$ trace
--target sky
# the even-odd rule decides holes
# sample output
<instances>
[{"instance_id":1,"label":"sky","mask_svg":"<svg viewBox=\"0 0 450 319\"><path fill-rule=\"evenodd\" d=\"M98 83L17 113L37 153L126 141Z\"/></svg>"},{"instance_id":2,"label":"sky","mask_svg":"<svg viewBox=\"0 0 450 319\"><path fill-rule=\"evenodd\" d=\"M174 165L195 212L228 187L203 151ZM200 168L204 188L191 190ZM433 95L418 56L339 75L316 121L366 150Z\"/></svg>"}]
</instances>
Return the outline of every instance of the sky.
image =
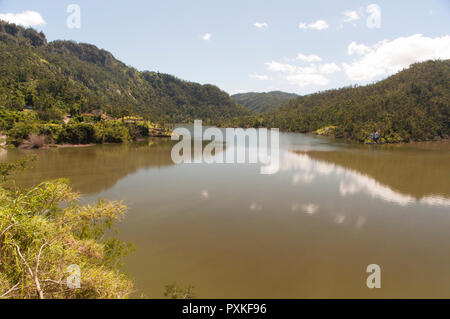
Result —
<instances>
[{"instance_id":1,"label":"sky","mask_svg":"<svg viewBox=\"0 0 450 319\"><path fill-rule=\"evenodd\" d=\"M329 89L352 85L363 85L377 81L408 67L411 63L432 59L450 59L450 0L408 1L404 0L388 1L363 1L357 0L335 1L315 0L311 1L289 0L164 0L130 0L126 1L110 0L38 0L0 0L0 19L35 28L44 31L49 41L62 39L94 44L113 53L116 58L140 70L157 71L174 75L185 80L216 85L231 94L253 91L260 92L279 90L301 94L308 94Z\"/></svg>"}]
</instances>

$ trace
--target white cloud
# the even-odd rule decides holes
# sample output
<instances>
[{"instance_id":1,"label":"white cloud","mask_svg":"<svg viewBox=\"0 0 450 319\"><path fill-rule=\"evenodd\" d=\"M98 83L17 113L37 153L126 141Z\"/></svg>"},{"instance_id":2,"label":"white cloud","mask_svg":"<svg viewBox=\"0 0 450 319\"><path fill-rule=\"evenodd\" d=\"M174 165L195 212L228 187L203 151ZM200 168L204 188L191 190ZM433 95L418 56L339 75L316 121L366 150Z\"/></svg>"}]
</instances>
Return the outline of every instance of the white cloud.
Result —
<instances>
[{"instance_id":1,"label":"white cloud","mask_svg":"<svg viewBox=\"0 0 450 319\"><path fill-rule=\"evenodd\" d=\"M269 71L275 72L292 73L296 71L296 67L292 65L288 64L284 64L277 62L273 61L271 62L265 63L266 66Z\"/></svg>"},{"instance_id":2,"label":"white cloud","mask_svg":"<svg viewBox=\"0 0 450 319\"><path fill-rule=\"evenodd\" d=\"M366 20L366 24L369 29L376 29L381 28L381 9L379 5L375 4L370 4L369 6L368 4L366 11L369 15L368 19Z\"/></svg>"},{"instance_id":3,"label":"white cloud","mask_svg":"<svg viewBox=\"0 0 450 319\"><path fill-rule=\"evenodd\" d=\"M250 73L249 77L255 79L264 81L271 80L269 76L267 75L251 74Z\"/></svg>"},{"instance_id":4,"label":"white cloud","mask_svg":"<svg viewBox=\"0 0 450 319\"><path fill-rule=\"evenodd\" d=\"M361 18L356 10L350 11L352 10L348 10L348 11L343 12L343 14L345 17L343 21L345 22L349 22L359 20Z\"/></svg>"},{"instance_id":5,"label":"white cloud","mask_svg":"<svg viewBox=\"0 0 450 319\"><path fill-rule=\"evenodd\" d=\"M341 69L337 64L333 63L326 63L328 64L321 65L319 68L320 73L325 74L332 74L341 71Z\"/></svg>"},{"instance_id":6,"label":"white cloud","mask_svg":"<svg viewBox=\"0 0 450 319\"><path fill-rule=\"evenodd\" d=\"M2 20L19 25L21 25L25 27L40 26L46 25L45 21L39 13L35 11L23 11L25 12L15 14L13 13L0 13L0 20Z\"/></svg>"},{"instance_id":7,"label":"white cloud","mask_svg":"<svg viewBox=\"0 0 450 319\"><path fill-rule=\"evenodd\" d=\"M254 25L255 27L260 28L267 28L268 26L269 25L265 22L260 23L262 22L256 22Z\"/></svg>"},{"instance_id":8,"label":"white cloud","mask_svg":"<svg viewBox=\"0 0 450 319\"><path fill-rule=\"evenodd\" d=\"M413 63L434 59L450 59L450 35L434 38L425 37L421 34L417 34L409 37L401 37L391 41L385 40L374 45L359 58L349 64L345 63L343 65L345 72L350 79L356 81L371 81L378 77L393 74L407 67Z\"/></svg>"},{"instance_id":9,"label":"white cloud","mask_svg":"<svg viewBox=\"0 0 450 319\"><path fill-rule=\"evenodd\" d=\"M211 34L209 33L207 33L203 35L202 38L203 40L208 41L211 39Z\"/></svg>"},{"instance_id":10,"label":"white cloud","mask_svg":"<svg viewBox=\"0 0 450 319\"><path fill-rule=\"evenodd\" d=\"M367 53L371 51L371 48L363 44L357 44L356 42L352 42L348 47L348 53L349 55L353 55L355 53L362 55Z\"/></svg>"},{"instance_id":11,"label":"white cloud","mask_svg":"<svg viewBox=\"0 0 450 319\"><path fill-rule=\"evenodd\" d=\"M304 73L300 72L292 75L289 75L285 78L292 84L297 85L302 88L308 86L312 85L316 85L321 86L326 85L330 82L329 81L326 77L320 74L316 73Z\"/></svg>"},{"instance_id":12,"label":"white cloud","mask_svg":"<svg viewBox=\"0 0 450 319\"><path fill-rule=\"evenodd\" d=\"M308 56L304 55L301 53L299 53L297 57L297 59L302 61L309 62L319 62L323 60L318 56L313 54Z\"/></svg>"},{"instance_id":13,"label":"white cloud","mask_svg":"<svg viewBox=\"0 0 450 319\"><path fill-rule=\"evenodd\" d=\"M265 63L267 69L272 72L276 72L281 73L281 77L292 85L296 85L302 88L311 85L326 85L330 82L324 75L320 73L316 66L313 64L307 67L300 67L289 64L285 64L273 61L271 62Z\"/></svg>"},{"instance_id":14,"label":"white cloud","mask_svg":"<svg viewBox=\"0 0 450 319\"><path fill-rule=\"evenodd\" d=\"M304 30L308 29L319 30L324 30L329 28L328 23L324 20L317 20L316 22L310 23L309 24L305 23L300 23L299 26L300 29L304 29Z\"/></svg>"}]
</instances>

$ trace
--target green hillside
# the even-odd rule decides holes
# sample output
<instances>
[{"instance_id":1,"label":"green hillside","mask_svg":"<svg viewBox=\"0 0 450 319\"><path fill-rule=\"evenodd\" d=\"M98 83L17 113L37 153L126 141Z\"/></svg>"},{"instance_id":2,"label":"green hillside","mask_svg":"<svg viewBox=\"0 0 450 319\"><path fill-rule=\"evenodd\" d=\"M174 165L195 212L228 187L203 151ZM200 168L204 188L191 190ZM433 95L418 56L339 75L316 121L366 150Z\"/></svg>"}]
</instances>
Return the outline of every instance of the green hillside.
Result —
<instances>
[{"instance_id":1,"label":"green hillside","mask_svg":"<svg viewBox=\"0 0 450 319\"><path fill-rule=\"evenodd\" d=\"M269 127L277 127L283 130L299 132L313 132L318 130L322 133L361 142L371 142L371 134L378 131L379 137L378 142L387 143L434 140L449 137L450 133L450 60L437 61L418 63L378 83L360 87L349 87L305 96L289 101L287 105L275 111L266 113L256 122ZM249 117L238 120L248 123L255 123Z\"/></svg>"},{"instance_id":2,"label":"green hillside","mask_svg":"<svg viewBox=\"0 0 450 319\"><path fill-rule=\"evenodd\" d=\"M180 122L190 122L197 118L207 121L218 121L247 114L247 110L232 100L227 93L212 85L203 85L184 81L170 75L153 72L141 72L115 59L112 54L93 45L64 41L47 42L45 35L36 31L0 21L0 107L19 110L30 106L44 118L60 118L61 114L68 113L75 115L93 110L100 109L115 117L131 114L140 115L154 121L175 123Z\"/></svg>"},{"instance_id":3,"label":"green hillside","mask_svg":"<svg viewBox=\"0 0 450 319\"><path fill-rule=\"evenodd\" d=\"M287 101L299 97L298 95L279 91L274 91L266 93L256 93L254 92L237 94L231 96L236 102L252 111L256 112L261 113L279 108L285 105Z\"/></svg>"}]
</instances>

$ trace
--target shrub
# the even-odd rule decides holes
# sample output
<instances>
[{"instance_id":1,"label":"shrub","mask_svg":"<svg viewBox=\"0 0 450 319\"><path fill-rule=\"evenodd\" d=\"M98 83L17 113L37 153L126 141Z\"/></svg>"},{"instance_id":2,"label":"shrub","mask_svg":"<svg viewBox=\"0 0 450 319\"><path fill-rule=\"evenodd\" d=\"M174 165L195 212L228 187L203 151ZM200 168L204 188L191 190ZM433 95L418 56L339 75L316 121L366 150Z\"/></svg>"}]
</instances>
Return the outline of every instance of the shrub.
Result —
<instances>
[{"instance_id":1,"label":"shrub","mask_svg":"<svg viewBox=\"0 0 450 319\"><path fill-rule=\"evenodd\" d=\"M47 122L58 123L62 120L64 115L64 111L59 108L55 107L54 107L46 109L37 111L38 118L42 121Z\"/></svg>"},{"instance_id":2,"label":"shrub","mask_svg":"<svg viewBox=\"0 0 450 319\"><path fill-rule=\"evenodd\" d=\"M97 142L96 135L96 131L93 124L87 123L78 123L74 124L71 124L63 126L62 130L59 135L57 143L61 144L84 144L95 143Z\"/></svg>"},{"instance_id":3,"label":"shrub","mask_svg":"<svg viewBox=\"0 0 450 319\"><path fill-rule=\"evenodd\" d=\"M148 137L149 135L149 126L144 123L128 123L130 124L126 124L126 127L132 140L136 140L144 137Z\"/></svg>"},{"instance_id":4,"label":"shrub","mask_svg":"<svg viewBox=\"0 0 450 319\"><path fill-rule=\"evenodd\" d=\"M15 124L13 128L8 132L8 136L7 143L16 146L20 145L24 140L28 138L30 134L34 134L37 133L37 129L35 125L31 123L27 122L20 122Z\"/></svg>"},{"instance_id":5,"label":"shrub","mask_svg":"<svg viewBox=\"0 0 450 319\"><path fill-rule=\"evenodd\" d=\"M60 140L60 136L63 130L62 126L58 124L41 124L37 126L38 133L39 135L43 135L47 136L47 139L48 143L56 143Z\"/></svg>"},{"instance_id":6,"label":"shrub","mask_svg":"<svg viewBox=\"0 0 450 319\"><path fill-rule=\"evenodd\" d=\"M16 122L20 121L24 117L19 113L21 112L13 111L9 110L3 107L1 108L0 109L0 131L5 131L9 130L13 128Z\"/></svg>"},{"instance_id":7,"label":"shrub","mask_svg":"<svg viewBox=\"0 0 450 319\"><path fill-rule=\"evenodd\" d=\"M115 222L123 218L126 208L119 202L99 201L96 205L80 206L78 202L79 195L73 192L64 179L51 182L45 182L33 188L23 190L0 187L0 298L125 298L132 292L133 284L126 276L119 271L120 259L134 249L132 245L121 242L114 238L104 239L105 235ZM72 289L66 284L71 278L69 265L79 267L80 289ZM23 167L22 162L16 164L0 164L0 172L4 179L12 170Z\"/></svg>"},{"instance_id":8,"label":"shrub","mask_svg":"<svg viewBox=\"0 0 450 319\"><path fill-rule=\"evenodd\" d=\"M98 135L101 136L101 141L105 143L125 143L132 139L131 138L128 130L124 125L119 123L107 122L100 126L97 126L98 130Z\"/></svg>"}]
</instances>

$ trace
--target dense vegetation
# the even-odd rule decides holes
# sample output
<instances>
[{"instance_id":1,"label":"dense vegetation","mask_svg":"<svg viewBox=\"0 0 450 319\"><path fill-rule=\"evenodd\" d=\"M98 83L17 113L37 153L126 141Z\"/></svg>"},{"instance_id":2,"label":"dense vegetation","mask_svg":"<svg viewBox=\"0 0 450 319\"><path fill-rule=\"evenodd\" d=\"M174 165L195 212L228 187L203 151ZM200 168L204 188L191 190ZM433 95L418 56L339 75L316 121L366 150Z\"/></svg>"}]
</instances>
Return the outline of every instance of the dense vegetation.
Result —
<instances>
[{"instance_id":1,"label":"dense vegetation","mask_svg":"<svg viewBox=\"0 0 450 319\"><path fill-rule=\"evenodd\" d=\"M37 111L41 118L47 120L60 119L66 113L77 116L90 111L100 109L114 117L129 115L139 115L155 122L168 122L172 123L191 122L195 119L202 119L206 121L217 121L247 114L247 110L233 101L228 94L212 85L204 85L183 81L170 75L153 72L140 72L115 59L111 53L88 44L80 44L68 41L57 41L48 43L44 34L36 31L0 21L0 105L9 109L21 110L25 107L30 107Z\"/></svg>"},{"instance_id":2,"label":"dense vegetation","mask_svg":"<svg viewBox=\"0 0 450 319\"><path fill-rule=\"evenodd\" d=\"M313 132L361 142L393 143L415 141L423 141L450 138L450 60L437 60L414 64L408 69L377 83L365 86L343 88L305 96L289 101L287 105L275 111L271 111L258 116L250 116L238 118L224 125L277 127L282 130L306 133Z\"/></svg>"},{"instance_id":3,"label":"dense vegetation","mask_svg":"<svg viewBox=\"0 0 450 319\"><path fill-rule=\"evenodd\" d=\"M109 119L104 119L100 116L86 115L82 115L71 118L66 122L54 120L50 122L40 119L39 113L32 111L13 111L0 106L0 132L7 133L7 142L11 145L32 148L37 147L41 147L48 144L67 144L122 143L139 140L140 138L149 137L152 131L157 131L157 134L169 134L166 130L149 121L134 117L127 117L120 119L113 120Z\"/></svg>"},{"instance_id":4,"label":"dense vegetation","mask_svg":"<svg viewBox=\"0 0 450 319\"><path fill-rule=\"evenodd\" d=\"M266 93L256 93L254 92L237 94L232 96L235 101L240 104L252 111L256 112L261 113L279 108L285 105L287 101L299 97L298 95L279 91L274 91Z\"/></svg>"},{"instance_id":5,"label":"dense vegetation","mask_svg":"<svg viewBox=\"0 0 450 319\"><path fill-rule=\"evenodd\" d=\"M109 202L101 201L94 205L80 206L77 200L79 195L73 192L64 179L50 182L44 182L37 186L29 189L7 188L4 184L0 184L0 298L125 298L133 291L133 283L120 271L122 258L134 249L132 245L124 243L111 236L105 236L116 221L122 219L126 208L119 202ZM0 173L3 183L13 171L24 168L27 164L25 159L12 163L0 163Z\"/></svg>"}]
</instances>

